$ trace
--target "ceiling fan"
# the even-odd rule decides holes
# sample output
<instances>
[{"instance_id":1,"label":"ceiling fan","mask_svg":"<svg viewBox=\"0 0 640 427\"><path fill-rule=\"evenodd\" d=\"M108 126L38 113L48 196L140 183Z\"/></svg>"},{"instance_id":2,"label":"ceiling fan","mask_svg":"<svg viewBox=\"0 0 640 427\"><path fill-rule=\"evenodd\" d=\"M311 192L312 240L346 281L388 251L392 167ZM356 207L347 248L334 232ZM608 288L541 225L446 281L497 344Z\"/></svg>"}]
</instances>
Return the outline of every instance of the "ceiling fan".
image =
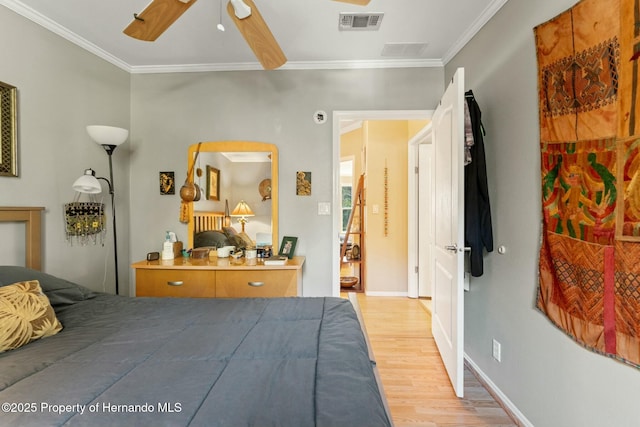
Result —
<instances>
[{"instance_id":1,"label":"ceiling fan","mask_svg":"<svg viewBox=\"0 0 640 427\"><path fill-rule=\"evenodd\" d=\"M260 13L253 0L229 0L227 11L264 69L275 69L286 63L287 59L268 26ZM150 4L139 14L134 13L134 19L123 31L127 36L146 41L154 41L188 9L198 0L152 0ZM370 0L333 0L363 6L368 4Z\"/></svg>"}]
</instances>

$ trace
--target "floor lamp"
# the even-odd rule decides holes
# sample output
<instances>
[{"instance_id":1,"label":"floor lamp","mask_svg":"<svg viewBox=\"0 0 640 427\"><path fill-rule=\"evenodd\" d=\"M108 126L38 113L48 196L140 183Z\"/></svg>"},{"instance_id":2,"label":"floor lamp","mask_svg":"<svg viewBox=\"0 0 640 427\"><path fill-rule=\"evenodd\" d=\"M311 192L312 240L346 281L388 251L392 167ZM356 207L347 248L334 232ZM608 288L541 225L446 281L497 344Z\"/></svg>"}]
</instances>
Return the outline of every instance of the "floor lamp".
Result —
<instances>
[{"instance_id":1,"label":"floor lamp","mask_svg":"<svg viewBox=\"0 0 640 427\"><path fill-rule=\"evenodd\" d=\"M109 158L109 165L110 179L95 176L95 172L91 169L87 169L84 174L73 183L73 190L83 193L96 194L102 192L101 186L98 180L104 180L108 185L111 198L114 247L115 279L115 294L119 295L119 281L118 266L117 243L116 219L115 196L113 176L112 155L116 148L120 145L125 142L128 137L129 131L121 128L109 126L95 125L91 125L86 128L88 133L92 140L103 147L107 153Z\"/></svg>"}]
</instances>

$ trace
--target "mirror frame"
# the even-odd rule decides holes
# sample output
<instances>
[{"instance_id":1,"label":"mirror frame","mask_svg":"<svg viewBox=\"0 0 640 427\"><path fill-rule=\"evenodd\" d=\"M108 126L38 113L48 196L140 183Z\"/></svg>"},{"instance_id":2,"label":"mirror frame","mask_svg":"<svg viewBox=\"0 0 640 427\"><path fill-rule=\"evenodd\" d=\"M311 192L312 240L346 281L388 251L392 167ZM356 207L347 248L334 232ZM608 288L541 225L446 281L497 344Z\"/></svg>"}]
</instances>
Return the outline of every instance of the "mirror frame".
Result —
<instances>
[{"instance_id":1,"label":"mirror frame","mask_svg":"<svg viewBox=\"0 0 640 427\"><path fill-rule=\"evenodd\" d=\"M208 142L203 142L190 145L188 151L188 164L187 171L192 170L195 166L195 154L198 149L198 145L200 145L200 152L271 152L271 182L272 186L271 195L271 204L272 202L271 212L272 247L277 250L279 241L278 230L278 192L279 188L278 179L278 149L275 144L251 141L212 141ZM189 248L193 248L194 219L194 202L187 203L188 213L188 240ZM191 174L191 182L193 183L195 178L195 174Z\"/></svg>"}]
</instances>

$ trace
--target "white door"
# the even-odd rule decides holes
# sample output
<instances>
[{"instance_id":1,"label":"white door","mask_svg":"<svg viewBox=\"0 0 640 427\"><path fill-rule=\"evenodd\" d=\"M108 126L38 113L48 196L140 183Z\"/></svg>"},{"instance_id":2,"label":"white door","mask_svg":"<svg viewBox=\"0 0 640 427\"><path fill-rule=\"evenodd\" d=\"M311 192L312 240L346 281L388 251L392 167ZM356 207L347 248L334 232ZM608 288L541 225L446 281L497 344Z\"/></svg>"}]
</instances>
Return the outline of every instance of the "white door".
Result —
<instances>
[{"instance_id":1,"label":"white door","mask_svg":"<svg viewBox=\"0 0 640 427\"><path fill-rule=\"evenodd\" d=\"M456 72L450 84L447 88L433 116L433 147L434 151L433 176L434 241L431 250L434 262L433 269L434 273L432 301L432 330L434 338L457 396L463 397L464 299L463 281L464 251L464 168L463 164L464 124L464 69L460 68Z\"/></svg>"}]
</instances>

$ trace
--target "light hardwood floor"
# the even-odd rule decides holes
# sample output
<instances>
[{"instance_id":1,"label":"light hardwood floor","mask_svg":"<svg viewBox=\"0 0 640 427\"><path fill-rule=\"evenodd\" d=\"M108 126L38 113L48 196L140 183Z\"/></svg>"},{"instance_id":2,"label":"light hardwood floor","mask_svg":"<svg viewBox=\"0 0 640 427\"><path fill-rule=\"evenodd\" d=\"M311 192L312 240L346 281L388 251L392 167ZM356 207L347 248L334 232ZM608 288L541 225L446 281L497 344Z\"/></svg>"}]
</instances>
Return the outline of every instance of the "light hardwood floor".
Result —
<instances>
[{"instance_id":1,"label":"light hardwood floor","mask_svg":"<svg viewBox=\"0 0 640 427\"><path fill-rule=\"evenodd\" d=\"M419 300L406 298L368 297L363 294L357 294L358 302L376 361L395 427L414 426L436 427L517 426L469 370L465 367L464 398L460 399L455 396L431 333L430 315L424 308Z\"/></svg>"}]
</instances>

